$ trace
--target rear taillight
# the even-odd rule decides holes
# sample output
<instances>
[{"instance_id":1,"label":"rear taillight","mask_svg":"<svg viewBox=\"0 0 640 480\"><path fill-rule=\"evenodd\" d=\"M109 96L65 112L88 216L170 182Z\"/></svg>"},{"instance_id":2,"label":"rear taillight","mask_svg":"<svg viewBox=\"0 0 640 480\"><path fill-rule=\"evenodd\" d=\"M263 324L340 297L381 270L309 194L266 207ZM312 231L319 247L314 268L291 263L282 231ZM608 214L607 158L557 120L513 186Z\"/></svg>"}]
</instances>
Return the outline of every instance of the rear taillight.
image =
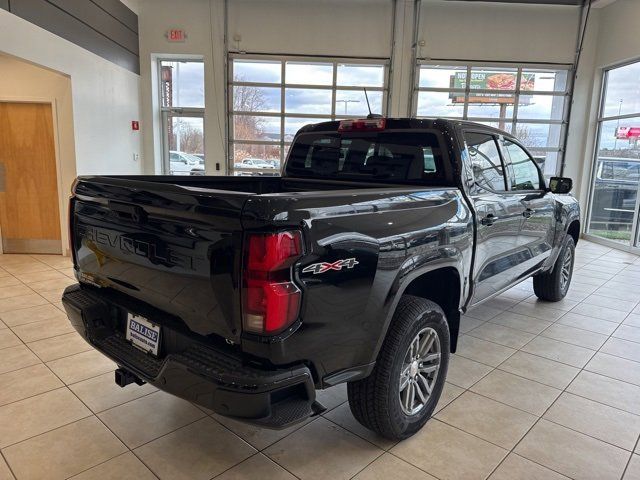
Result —
<instances>
[{"instance_id":1,"label":"rear taillight","mask_svg":"<svg viewBox=\"0 0 640 480\"><path fill-rule=\"evenodd\" d=\"M344 120L340 122L338 129L339 132L346 131L381 131L385 129L386 123L386 118L369 118L367 119L354 119Z\"/></svg>"},{"instance_id":2,"label":"rear taillight","mask_svg":"<svg viewBox=\"0 0 640 480\"><path fill-rule=\"evenodd\" d=\"M291 267L302 254L302 239L300 231L287 231L277 233L261 234L248 234L245 244L242 300L243 304L243 324L245 331L261 334L276 334L290 326L298 317L301 298L301 292L291 279Z\"/></svg>"}]
</instances>

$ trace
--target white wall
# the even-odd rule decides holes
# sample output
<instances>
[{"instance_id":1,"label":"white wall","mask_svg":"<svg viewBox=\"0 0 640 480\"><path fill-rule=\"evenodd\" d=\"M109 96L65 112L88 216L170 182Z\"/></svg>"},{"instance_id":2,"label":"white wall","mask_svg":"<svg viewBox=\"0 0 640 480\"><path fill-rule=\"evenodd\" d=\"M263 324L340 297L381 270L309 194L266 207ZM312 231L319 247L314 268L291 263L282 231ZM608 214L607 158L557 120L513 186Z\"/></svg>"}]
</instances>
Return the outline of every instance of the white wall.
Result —
<instances>
[{"instance_id":1,"label":"white wall","mask_svg":"<svg viewBox=\"0 0 640 480\"><path fill-rule=\"evenodd\" d=\"M586 47L583 53L582 68L578 71L581 75L583 88L580 92L576 87L576 100L580 102L575 104L580 113L572 118L572 129L581 129L583 134L583 143L579 146L575 140L577 136L569 140L575 155L568 156L566 174L577 180L578 186L576 193L583 208L585 222L595 146L598 112L603 72L606 67L633 60L640 60L640 30L638 26L640 15L640 0L618 0L599 9L592 9L589 28L585 40Z\"/></svg>"},{"instance_id":2,"label":"white wall","mask_svg":"<svg viewBox=\"0 0 640 480\"><path fill-rule=\"evenodd\" d=\"M267 53L367 57L389 57L391 48L393 6L390 0L268 0L230 0L229 5L229 18L228 25L230 41L230 49L258 53ZM242 40L238 42L233 41L234 35L240 35Z\"/></svg>"},{"instance_id":3,"label":"white wall","mask_svg":"<svg viewBox=\"0 0 640 480\"><path fill-rule=\"evenodd\" d=\"M225 91L224 64L225 60L223 31L224 21L222 0L193 0L177 3L173 0L139 0L139 24L141 71L141 91L142 119L146 129L146 135L144 139L144 149L146 160L144 167L146 174L162 173L161 143L159 115L156 54L166 57L175 56L196 56L204 59L205 69L205 146L208 174L224 173L224 170L215 172L215 163L219 163L225 169ZM164 35L171 28L181 28L186 31L187 37L185 43L169 43Z\"/></svg>"},{"instance_id":4,"label":"white wall","mask_svg":"<svg viewBox=\"0 0 640 480\"><path fill-rule=\"evenodd\" d=\"M64 179L64 186L68 187L76 174L75 148L71 86L70 77L61 74L0 53L0 101L33 101L52 102L55 115L54 122L57 128L58 158L60 165L60 177Z\"/></svg>"},{"instance_id":5,"label":"white wall","mask_svg":"<svg viewBox=\"0 0 640 480\"><path fill-rule=\"evenodd\" d=\"M478 2L463 2L435 0L423 0L421 10L420 37L426 43L419 51L419 57L438 59L487 60L526 63L531 62L572 63L574 55L578 23L579 7Z\"/></svg>"},{"instance_id":6,"label":"white wall","mask_svg":"<svg viewBox=\"0 0 640 480\"><path fill-rule=\"evenodd\" d=\"M410 78L413 14L413 0L397 0L394 17L392 0L228 0L229 51L245 51L251 53L315 55L389 58L392 53L392 25L395 16L396 39L392 64L390 109L391 115L408 115L412 87ZM418 57L453 60L573 64L581 10L577 7L477 2L455 2L439 0L422 0L418 38ZM205 147L208 159L208 173L219 174L211 168L216 161L225 167L225 97L224 0L192 0L180 2L179 6L173 0L139 0L143 124L154 126L145 138L146 173L160 172L161 156L157 106L153 101L157 96L155 55L196 55L205 59ZM576 83L572 115L567 146L565 174L574 178L575 192L585 203L589 165L592 153L601 66L640 56L637 20L640 16L640 0L618 0L600 9L592 9ZM164 35L169 28L184 28L188 36L186 42L177 44L168 43Z\"/></svg>"},{"instance_id":7,"label":"white wall","mask_svg":"<svg viewBox=\"0 0 640 480\"><path fill-rule=\"evenodd\" d=\"M425 42L417 51L419 57L458 60L558 63L571 64L574 57L580 9L573 7L474 2L454 2L439 0L422 0L418 39ZM228 41L230 51L243 51L251 53L317 55L389 58L392 54L393 0L228 0ZM225 166L225 88L224 67L225 55L223 41L224 17L223 0L192 0L176 3L170 0L139 0L143 121L154 127L145 140L146 172L160 172L161 156L157 103L156 66L152 58L159 54L195 54L205 59L206 91L205 148L208 159L208 173L223 173L210 170L216 161ZM392 69L392 88L389 106L392 115L401 116L409 114L409 100L412 89L410 73L413 18L413 0L397 0L395 15L396 38ZM164 35L169 28L185 28L188 36L186 42L177 44L168 43ZM583 131L571 131L581 149L584 142Z\"/></svg>"},{"instance_id":8,"label":"white wall","mask_svg":"<svg viewBox=\"0 0 640 480\"><path fill-rule=\"evenodd\" d=\"M573 103L565 156L565 164L563 175L573 179L574 183L573 193L579 200L582 208L583 226L584 226L587 207L586 200L588 188L589 164L589 152L592 147L594 124L590 117L592 105L598 103L599 93L598 82L594 75L600 27L600 11L594 9L590 12L574 88Z\"/></svg>"},{"instance_id":9,"label":"white wall","mask_svg":"<svg viewBox=\"0 0 640 480\"><path fill-rule=\"evenodd\" d=\"M162 164L157 87L157 57L193 55L203 58L205 62L205 148L208 174L224 174L226 169L226 124L225 99L224 2L220 0L193 0L177 3L172 0L138 0L140 37L142 118L144 124L154 126L144 139L145 169L146 173L160 173ZM230 0L228 16L229 48L233 51L273 54L294 54L388 58L390 54L393 10L391 0L303 0ZM169 43L165 35L169 28L184 28L188 37L184 43ZM220 163L221 171L215 171L215 163ZM233 37L241 37L239 42L234 41Z\"/></svg>"},{"instance_id":10,"label":"white wall","mask_svg":"<svg viewBox=\"0 0 640 480\"><path fill-rule=\"evenodd\" d=\"M75 146L73 130L73 114L70 78L61 74L8 56L0 54L0 101L31 101L52 104L52 108L56 154L56 163L58 196L63 252L68 244L67 237L67 229L63 227L67 213L66 203L71 184L76 175ZM36 175L38 172L29 172Z\"/></svg>"},{"instance_id":11,"label":"white wall","mask_svg":"<svg viewBox=\"0 0 640 480\"><path fill-rule=\"evenodd\" d=\"M64 251L67 244L67 212L66 203L75 174L141 174L141 160L134 160L134 154L140 154L141 132L131 132L131 120L139 120L139 76L99 57L0 8L0 52L39 66L45 67L48 71L5 57L0 65L0 97L16 99L20 97L52 97L58 100L59 128L59 152L61 187L59 192L61 209L61 227ZM70 91L62 92L64 79L70 83Z\"/></svg>"},{"instance_id":12,"label":"white wall","mask_svg":"<svg viewBox=\"0 0 640 480\"><path fill-rule=\"evenodd\" d=\"M0 51L67 75L71 77L77 170L77 174L130 174L141 173L140 162L134 161L133 154L140 154L140 132L131 132L131 120L139 120L139 76L5 11L0 9Z\"/></svg>"},{"instance_id":13,"label":"white wall","mask_svg":"<svg viewBox=\"0 0 640 480\"><path fill-rule=\"evenodd\" d=\"M617 1L601 9L600 32L598 39L597 66L599 68L627 61L640 59L640 0L618 0Z\"/></svg>"}]
</instances>

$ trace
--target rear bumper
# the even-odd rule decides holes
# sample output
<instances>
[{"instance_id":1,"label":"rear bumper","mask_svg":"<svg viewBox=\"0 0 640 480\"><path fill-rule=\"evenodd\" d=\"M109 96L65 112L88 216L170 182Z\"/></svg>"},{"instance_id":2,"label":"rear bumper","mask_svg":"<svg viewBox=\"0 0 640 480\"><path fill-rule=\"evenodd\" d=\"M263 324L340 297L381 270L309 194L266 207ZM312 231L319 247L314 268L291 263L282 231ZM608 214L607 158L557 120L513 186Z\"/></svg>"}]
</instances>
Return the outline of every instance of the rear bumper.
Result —
<instances>
[{"instance_id":1,"label":"rear bumper","mask_svg":"<svg viewBox=\"0 0 640 480\"><path fill-rule=\"evenodd\" d=\"M315 400L315 388L310 370L305 365L269 370L265 370L244 364L242 360L194 340L181 351L156 358L132 346L115 325L113 316L118 307L108 302L92 291L73 284L65 290L62 301L71 323L81 336L95 348L122 367L159 389L196 403L223 415L234 417L270 428L283 428L303 420L323 410Z\"/></svg>"}]
</instances>

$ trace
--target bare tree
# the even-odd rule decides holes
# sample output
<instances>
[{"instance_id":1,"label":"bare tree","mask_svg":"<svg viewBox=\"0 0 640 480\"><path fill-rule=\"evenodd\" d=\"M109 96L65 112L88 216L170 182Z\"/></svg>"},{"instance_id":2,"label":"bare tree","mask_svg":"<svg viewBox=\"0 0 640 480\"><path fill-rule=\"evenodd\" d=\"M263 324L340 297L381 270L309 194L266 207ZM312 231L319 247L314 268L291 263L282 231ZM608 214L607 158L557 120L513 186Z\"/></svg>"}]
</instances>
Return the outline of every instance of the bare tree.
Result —
<instances>
[{"instance_id":1,"label":"bare tree","mask_svg":"<svg viewBox=\"0 0 640 480\"><path fill-rule=\"evenodd\" d=\"M265 111L267 103L263 91L259 88L247 85L235 85L233 91L233 110L240 112L256 112ZM262 119L260 117L249 115L234 115L234 138L239 139L260 139L264 134L264 127ZM241 82L245 81L244 77L240 76L234 76L234 81Z\"/></svg>"},{"instance_id":2,"label":"bare tree","mask_svg":"<svg viewBox=\"0 0 640 480\"><path fill-rule=\"evenodd\" d=\"M237 85L234 87L233 102L234 111L247 111L249 112L264 111L266 104L266 100L263 91L256 87L247 85ZM244 82L246 79L242 76L234 76L234 82Z\"/></svg>"},{"instance_id":3,"label":"bare tree","mask_svg":"<svg viewBox=\"0 0 640 480\"><path fill-rule=\"evenodd\" d=\"M241 146L236 144L234 155L234 159L237 164L246 158L260 158L268 160L280 160L280 147L276 145L253 145L246 144Z\"/></svg>"},{"instance_id":4,"label":"bare tree","mask_svg":"<svg viewBox=\"0 0 640 480\"><path fill-rule=\"evenodd\" d=\"M180 150L187 153L198 154L202 154L204 151L204 140L203 131L189 123L182 120L177 120L174 124L169 141L170 145L170 150L178 150L177 145L177 135L180 135Z\"/></svg>"},{"instance_id":5,"label":"bare tree","mask_svg":"<svg viewBox=\"0 0 640 480\"><path fill-rule=\"evenodd\" d=\"M520 140L523 144L527 146L532 147L540 146L539 141L532 133L529 127L521 124L516 124L516 128L514 134L516 138Z\"/></svg>"}]
</instances>

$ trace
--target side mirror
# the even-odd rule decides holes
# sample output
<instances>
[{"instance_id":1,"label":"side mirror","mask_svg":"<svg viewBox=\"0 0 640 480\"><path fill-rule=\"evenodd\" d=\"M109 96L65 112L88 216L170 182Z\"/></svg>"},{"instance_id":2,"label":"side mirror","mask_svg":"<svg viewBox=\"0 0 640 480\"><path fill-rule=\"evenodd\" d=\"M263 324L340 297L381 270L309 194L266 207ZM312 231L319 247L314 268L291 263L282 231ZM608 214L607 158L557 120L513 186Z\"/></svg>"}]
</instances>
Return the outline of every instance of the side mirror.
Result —
<instances>
[{"instance_id":1,"label":"side mirror","mask_svg":"<svg viewBox=\"0 0 640 480\"><path fill-rule=\"evenodd\" d=\"M549 189L552 193L561 194L565 194L569 193L572 189L573 183L571 178L563 177L551 177L549 184Z\"/></svg>"}]
</instances>

